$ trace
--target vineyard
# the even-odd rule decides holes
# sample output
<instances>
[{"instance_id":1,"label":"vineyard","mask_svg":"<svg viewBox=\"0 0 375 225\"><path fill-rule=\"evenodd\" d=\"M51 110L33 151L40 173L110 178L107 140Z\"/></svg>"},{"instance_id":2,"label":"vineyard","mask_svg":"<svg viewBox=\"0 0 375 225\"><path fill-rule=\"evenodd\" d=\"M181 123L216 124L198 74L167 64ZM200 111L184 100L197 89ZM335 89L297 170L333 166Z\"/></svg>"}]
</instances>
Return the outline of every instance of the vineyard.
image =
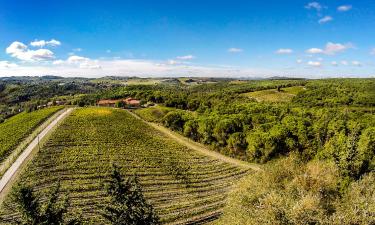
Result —
<instances>
[{"instance_id":1,"label":"vineyard","mask_svg":"<svg viewBox=\"0 0 375 225\"><path fill-rule=\"evenodd\" d=\"M58 128L21 175L19 182L27 183L35 187L40 193L46 191L60 179L62 191L69 196L71 203L69 212L82 213L83 220L92 224L101 224L105 223L104 219L101 214L104 205L108 203L108 198L105 193L103 186L111 169L111 164L115 163L120 167L123 174L128 175L137 174L143 187L145 196L154 207L164 224L193 224L207 222L217 219L221 214L229 191L235 181L249 173L248 169L238 167L203 155L177 143L138 119L136 119L124 110L104 108L86 108L75 110ZM18 215L13 212L3 208L1 214L3 222L14 220Z\"/></svg>"},{"instance_id":2,"label":"vineyard","mask_svg":"<svg viewBox=\"0 0 375 225\"><path fill-rule=\"evenodd\" d=\"M10 118L0 125L0 162L2 162L6 156L8 156L15 147L40 124L44 121L49 117L62 108L63 107L52 107L48 108L39 110L27 113L28 112L23 112Z\"/></svg>"}]
</instances>

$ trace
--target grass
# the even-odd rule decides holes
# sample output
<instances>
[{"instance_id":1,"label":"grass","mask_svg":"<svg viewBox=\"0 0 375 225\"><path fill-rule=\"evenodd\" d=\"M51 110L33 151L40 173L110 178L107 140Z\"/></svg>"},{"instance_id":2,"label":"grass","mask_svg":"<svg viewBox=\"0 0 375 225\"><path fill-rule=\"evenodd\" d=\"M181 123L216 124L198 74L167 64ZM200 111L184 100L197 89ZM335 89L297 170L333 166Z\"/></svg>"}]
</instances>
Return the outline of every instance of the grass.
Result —
<instances>
[{"instance_id":1,"label":"grass","mask_svg":"<svg viewBox=\"0 0 375 225\"><path fill-rule=\"evenodd\" d=\"M228 194L234 182L250 172L249 170L206 156L177 143L140 120L135 118L124 110L105 108L82 108L74 111L56 130L20 176L19 182L28 183L36 188L39 193L46 191L60 178L62 186L62 191L70 196L71 202L69 212L82 212L84 221L93 224L102 224L106 223L101 215L103 205L107 204L108 200L103 189L103 184L106 180L112 163L119 165L124 175L138 174L140 181L144 188L145 196L155 208L164 224L193 224L205 221L212 221L220 216ZM1 217L5 223L19 216L11 210L2 209Z\"/></svg>"},{"instance_id":2,"label":"grass","mask_svg":"<svg viewBox=\"0 0 375 225\"><path fill-rule=\"evenodd\" d=\"M280 92L277 91L277 89L270 89L246 93L242 94L245 96L256 99L257 101L274 102L290 102L293 98L293 97L305 89L304 88L303 86L294 86L292 87L282 88Z\"/></svg>"},{"instance_id":3,"label":"grass","mask_svg":"<svg viewBox=\"0 0 375 225\"><path fill-rule=\"evenodd\" d=\"M52 107L35 111L29 113L25 112L20 113L8 119L3 123L0 124L0 163L15 149L18 144L32 132L35 128L52 115L63 107Z\"/></svg>"},{"instance_id":4,"label":"grass","mask_svg":"<svg viewBox=\"0 0 375 225\"><path fill-rule=\"evenodd\" d=\"M147 108L143 108L135 110L134 112L143 119L149 122L161 122L162 119L167 113L177 109L162 106L158 105L155 106Z\"/></svg>"}]
</instances>

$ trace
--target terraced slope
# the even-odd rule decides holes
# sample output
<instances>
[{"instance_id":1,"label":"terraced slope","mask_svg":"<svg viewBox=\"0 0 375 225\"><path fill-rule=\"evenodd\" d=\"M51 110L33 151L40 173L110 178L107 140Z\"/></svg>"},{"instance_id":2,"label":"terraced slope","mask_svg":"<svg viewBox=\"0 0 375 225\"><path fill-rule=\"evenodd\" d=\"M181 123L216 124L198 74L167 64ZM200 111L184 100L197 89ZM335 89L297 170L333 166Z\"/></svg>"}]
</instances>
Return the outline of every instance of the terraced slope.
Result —
<instances>
[{"instance_id":1,"label":"terraced slope","mask_svg":"<svg viewBox=\"0 0 375 225\"><path fill-rule=\"evenodd\" d=\"M20 176L20 182L27 182L36 187L40 192L45 191L60 178L64 193L65 191L70 196L72 205L69 212L82 212L84 220L94 224L101 224L105 222L100 214L103 204L107 204L107 199L103 190L103 183L106 179L112 162L117 164L121 167L124 174L131 175L137 173L144 188L146 198L153 204L163 223L168 224L194 224L207 222L216 219L221 213L228 193L233 183L243 176L249 173L248 169L240 168L200 154L177 143L140 120L135 118L123 110L104 108L86 108L76 110L64 121L29 165L25 172ZM16 215L6 210L1 213L4 221L12 220Z\"/></svg>"},{"instance_id":2,"label":"terraced slope","mask_svg":"<svg viewBox=\"0 0 375 225\"><path fill-rule=\"evenodd\" d=\"M63 107L52 107L48 108L39 110L28 113L27 112L23 112L10 118L3 123L0 124L0 164L6 156L8 156L15 147L40 124L53 114Z\"/></svg>"}]
</instances>

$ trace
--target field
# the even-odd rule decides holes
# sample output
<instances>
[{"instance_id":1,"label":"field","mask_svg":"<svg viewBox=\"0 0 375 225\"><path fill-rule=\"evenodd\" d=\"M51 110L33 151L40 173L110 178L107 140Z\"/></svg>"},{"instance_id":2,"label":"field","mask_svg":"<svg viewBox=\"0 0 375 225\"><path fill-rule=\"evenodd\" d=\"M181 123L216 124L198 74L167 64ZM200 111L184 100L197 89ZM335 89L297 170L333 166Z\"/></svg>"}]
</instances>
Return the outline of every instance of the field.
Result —
<instances>
[{"instance_id":1,"label":"field","mask_svg":"<svg viewBox=\"0 0 375 225\"><path fill-rule=\"evenodd\" d=\"M169 112L171 111L175 111L177 109L161 106L157 105L152 107L138 109L134 111L136 114L145 120L151 122L161 122L162 118Z\"/></svg>"},{"instance_id":2,"label":"field","mask_svg":"<svg viewBox=\"0 0 375 225\"><path fill-rule=\"evenodd\" d=\"M69 212L82 212L83 219L87 222L94 224L104 224L103 218L100 213L107 200L103 187L113 162L121 167L123 174L130 175L136 173L139 177L146 197L154 206L164 224L190 224L215 220L221 213L233 183L250 172L246 169L240 168L228 163L202 155L179 144L123 110L106 108L85 108L74 111L57 129L20 176L20 182L28 183L35 187L40 192L45 191L59 179L61 180L62 191L68 194L71 200L71 207ZM5 222L14 219L15 215L11 211L3 210L1 214Z\"/></svg>"},{"instance_id":3,"label":"field","mask_svg":"<svg viewBox=\"0 0 375 225\"><path fill-rule=\"evenodd\" d=\"M28 113L27 112L23 112L10 118L3 123L0 124L0 162L2 162L6 156L10 154L14 147L18 145L24 138L32 132L32 130L44 121L53 114L63 107L52 107L48 108L39 110Z\"/></svg>"},{"instance_id":4,"label":"field","mask_svg":"<svg viewBox=\"0 0 375 225\"><path fill-rule=\"evenodd\" d=\"M304 87L300 86L294 86L292 87L282 88L279 92L275 89L270 89L252 92L242 94L248 97L253 98L260 102L264 101L267 102L290 102L295 95L296 97L296 95L304 90Z\"/></svg>"}]
</instances>

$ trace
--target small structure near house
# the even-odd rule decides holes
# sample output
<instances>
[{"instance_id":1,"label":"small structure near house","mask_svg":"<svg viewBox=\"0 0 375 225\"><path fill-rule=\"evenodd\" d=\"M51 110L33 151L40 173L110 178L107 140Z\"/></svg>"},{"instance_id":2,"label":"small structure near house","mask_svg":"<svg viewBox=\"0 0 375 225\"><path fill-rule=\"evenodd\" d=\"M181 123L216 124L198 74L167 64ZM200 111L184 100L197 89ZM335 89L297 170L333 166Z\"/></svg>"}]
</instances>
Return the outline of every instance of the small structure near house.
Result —
<instances>
[{"instance_id":1,"label":"small structure near house","mask_svg":"<svg viewBox=\"0 0 375 225\"><path fill-rule=\"evenodd\" d=\"M130 106L133 107L140 107L140 100L139 100L132 98L126 98L124 101L125 104Z\"/></svg>"},{"instance_id":2,"label":"small structure near house","mask_svg":"<svg viewBox=\"0 0 375 225\"><path fill-rule=\"evenodd\" d=\"M101 100L97 102L98 107L99 106L110 107L115 107L116 103L120 101L121 100Z\"/></svg>"},{"instance_id":3,"label":"small structure near house","mask_svg":"<svg viewBox=\"0 0 375 225\"><path fill-rule=\"evenodd\" d=\"M129 97L130 98L122 99L113 100L107 99L101 100L97 102L98 107L99 106L110 107L115 107L117 103L122 102L124 103L125 107L130 108L137 108L141 106L140 101L140 100Z\"/></svg>"}]
</instances>

